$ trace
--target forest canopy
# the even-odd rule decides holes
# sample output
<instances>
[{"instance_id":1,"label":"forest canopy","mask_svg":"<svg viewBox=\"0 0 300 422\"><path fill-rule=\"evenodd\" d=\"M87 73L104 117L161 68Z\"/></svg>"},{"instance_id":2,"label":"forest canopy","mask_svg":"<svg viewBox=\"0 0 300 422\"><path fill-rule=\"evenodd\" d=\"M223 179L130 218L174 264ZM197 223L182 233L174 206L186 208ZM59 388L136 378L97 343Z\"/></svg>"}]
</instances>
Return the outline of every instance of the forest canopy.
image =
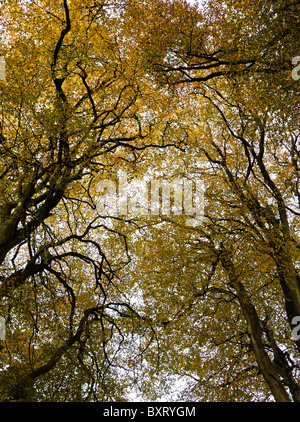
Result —
<instances>
[{"instance_id":1,"label":"forest canopy","mask_svg":"<svg viewBox=\"0 0 300 422\"><path fill-rule=\"evenodd\" d=\"M0 341L0 401L73 402L152 400L232 402L237 401L300 402L300 143L299 120L300 65L299 0L256 1L206 0L198 3L185 0L85 0L33 0L1 0L0 55L7 69L0 83L0 327L5 323L5 336Z\"/></svg>"}]
</instances>

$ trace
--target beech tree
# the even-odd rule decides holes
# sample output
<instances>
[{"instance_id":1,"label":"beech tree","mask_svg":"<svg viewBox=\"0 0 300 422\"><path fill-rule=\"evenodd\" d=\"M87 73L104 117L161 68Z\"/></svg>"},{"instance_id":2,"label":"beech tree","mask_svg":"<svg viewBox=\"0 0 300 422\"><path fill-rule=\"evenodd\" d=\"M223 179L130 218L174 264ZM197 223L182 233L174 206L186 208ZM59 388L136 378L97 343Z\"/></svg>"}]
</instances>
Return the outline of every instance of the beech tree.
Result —
<instances>
[{"instance_id":1,"label":"beech tree","mask_svg":"<svg viewBox=\"0 0 300 422\"><path fill-rule=\"evenodd\" d=\"M297 106L299 87L291 77L291 62L299 47L299 33L294 23L299 13L299 2L267 3L263 1L252 3L221 2L208 2L206 10L208 17L200 10L192 14L188 5L183 2L159 2L149 8L155 18L151 20L153 31L141 40L141 49L154 45L147 57L148 62L153 64L160 81L181 90L181 85L192 85L183 90L188 109L189 123L194 143L190 143L191 161L200 156L209 163L209 169L199 170L207 185L205 224L186 238L186 248L173 258L176 263L183 261L185 266L179 265L175 283L184 283L183 298L179 310L172 314L184 319L183 327L191 327L192 340L173 340L181 345L177 348L179 373L190 376L195 394L187 393L189 398L240 400L252 395L267 400L269 390L276 401L299 401L299 338L291 339L291 332L299 312L298 224L298 164L299 114ZM262 393L255 379L261 379L267 384L267 390ZM164 269L162 263L161 276L173 279L174 275ZM164 324L176 325L175 320L167 319ZM162 39L157 50L156 36ZM175 253L172 242L169 247ZM167 21L166 16L174 18ZM207 319L211 320L207 328Z\"/></svg>"},{"instance_id":2,"label":"beech tree","mask_svg":"<svg viewBox=\"0 0 300 422\"><path fill-rule=\"evenodd\" d=\"M100 400L120 398L125 387L118 379L117 365L121 367L128 353L139 356L142 352L134 336L141 336L140 322L145 322L130 305L129 294L117 283L117 272L129 260L124 236L97 212L97 181L111 176L125 162L135 162L142 151L154 144L164 147L169 143L158 134L163 130L170 101L166 93L157 94L140 64L139 54L126 36L122 17L124 5L118 2L81 2L65 0L54 4L48 1L28 2L5 2L1 16L2 38L1 55L6 58L7 82L1 81L1 182L0 241L2 314L6 320L8 336L2 351L1 392L3 400ZM149 341L153 338L153 330L149 324L143 330L150 330ZM126 351L116 364L124 344ZM132 332L132 339L126 339Z\"/></svg>"}]
</instances>

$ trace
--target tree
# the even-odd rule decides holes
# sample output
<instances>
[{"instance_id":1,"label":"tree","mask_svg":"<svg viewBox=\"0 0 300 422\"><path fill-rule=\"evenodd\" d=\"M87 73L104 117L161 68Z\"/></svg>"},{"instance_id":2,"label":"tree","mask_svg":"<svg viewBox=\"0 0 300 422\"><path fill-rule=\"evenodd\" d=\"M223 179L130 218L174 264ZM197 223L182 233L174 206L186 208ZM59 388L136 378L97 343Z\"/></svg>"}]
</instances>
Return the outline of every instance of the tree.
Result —
<instances>
[{"instance_id":1,"label":"tree","mask_svg":"<svg viewBox=\"0 0 300 422\"><path fill-rule=\"evenodd\" d=\"M7 83L1 81L1 113L0 180L1 192L0 227L1 297L3 301L1 312L5 315L10 335L3 350L2 387L2 398L10 400L102 400L122 397L124 387L117 382L116 367L130 368L126 363L127 349L133 348L138 356L141 352L134 339L124 341L128 334L140 336L142 323L146 332L152 328L131 306L128 298L117 281L118 270L127 263L126 239L106 218L97 212L97 182L113 175L122 162L136 162L141 152L150 145L165 146L155 134L162 130L170 101L166 94L157 95L141 66L139 55L126 36L122 18L125 2L81 2L65 0L54 4L47 1L29 2L6 2L1 19L3 45L1 51L7 62ZM79 374L72 382L65 372ZM54 389L48 394L49 384L54 380ZM160 107L166 110L157 117ZM158 127L152 129L155 119ZM108 241L110 248L103 246Z\"/></svg>"},{"instance_id":2,"label":"tree","mask_svg":"<svg viewBox=\"0 0 300 422\"><path fill-rule=\"evenodd\" d=\"M298 234L297 223L298 184L297 153L299 115L297 111L298 87L291 78L291 63L299 48L299 33L294 23L299 11L299 2L284 2L273 4L258 1L251 6L234 2L208 2L206 10L208 18L201 11L191 7L185 2L163 2L147 5L151 17L143 16L150 30L143 30L139 46L145 54L147 63L155 66L157 79L182 92L186 102L187 92L190 96L187 113L191 136L197 140L190 148L191 162L202 155L210 165L210 171L201 171L208 185L206 221L204 228L193 234L192 243L197 252L193 259L197 262L199 250L203 252L207 268L203 282L204 286L197 294L191 286L189 300L184 296L181 307L196 302L198 296L209 296L215 291L218 304L222 300L239 306L238 322L242 315L247 325L249 339L240 342L241 332L229 335L226 342L235 338L240 340L235 342L250 350L256 361L255 367L252 363L222 384L220 375L227 366L216 371L218 388L236 384L237 379L246 382L241 372L252 370L256 367L277 401L299 400L298 362L299 338L291 342L294 317L299 314ZM197 360L188 373L198 379L195 386L209 383L195 376L199 370ZM210 287L212 280L220 277L220 270L226 286ZM277 317L286 313L285 328L281 327ZM245 353L239 349L234 354L236 363ZM165 261L157 278L165 277ZM208 334L215 336L216 319ZM194 347L190 346L188 357L195 355ZM200 352L204 343L196 337ZM216 313L213 303L209 309L210 314ZM183 84L192 85L191 89L179 87ZM174 258L176 263L184 253L181 249L180 257ZM226 359L232 349L226 349ZM167 285L174 285L168 277ZM274 305L270 297L278 300ZM187 324L191 324L190 313ZM185 350L183 341L180 347ZM248 381L245 388L249 391Z\"/></svg>"},{"instance_id":3,"label":"tree","mask_svg":"<svg viewBox=\"0 0 300 422\"><path fill-rule=\"evenodd\" d=\"M272 4L260 0L252 5L233 2L207 2L207 20L201 11L191 9L186 2L159 2L148 7L152 12L152 31L141 40L141 49L154 45L148 54L148 61L154 64L158 78L172 86L193 85L186 89L191 97L188 104L189 124L196 142L191 147L192 160L202 155L210 165L210 170L201 170L207 184L206 224L189 237L186 253L190 255L188 267L194 274L185 276L181 265L176 283L180 278L189 283L190 298L182 297L182 309L192 304L195 308L193 317L201 332L194 334L193 340L204 354L211 349L215 337L223 363L210 371L200 363L191 340L186 341L178 340L187 357L180 355L179 367L194 379L196 388L203 394L201 386L221 389L217 397L224 398L226 387L233 387L228 397L236 399L236 386L244 389L237 397L249 394L255 383L249 385L249 377L254 377L253 371L259 371L276 401L299 401L299 380L298 365L299 339L291 340L294 319L300 312L298 254L299 245L297 220L298 212L298 121L297 103L299 88L291 79L291 62L299 48L299 34L294 22L299 12L299 2L283 2ZM224 303L220 320L221 327L227 337L222 339L216 331L221 328L217 321L219 303ZM211 301L208 310L199 304L199 298ZM242 325L235 328L226 324L231 318ZM200 288L196 288L197 270L204 274L200 279ZM206 323L207 310L213 321L207 331ZM189 311L185 321L189 327L193 320ZM184 253L181 249L179 255L173 258L177 264ZM164 263L157 278L165 276ZM157 50L156 36L162 39ZM172 19L167 22L166 17L172 13ZM203 340L203 330L208 332ZM190 365L191 355L195 361Z\"/></svg>"},{"instance_id":4,"label":"tree","mask_svg":"<svg viewBox=\"0 0 300 422\"><path fill-rule=\"evenodd\" d=\"M8 337L1 351L3 364L0 374L2 400L73 401L128 400L132 388L146 399L164 398L176 380L184 380L182 391L174 393L178 399L218 401L299 401L299 362L300 340L292 337L295 317L300 316L299 249L299 141L298 84L292 77L292 59L299 54L299 33L296 25L299 8L299 1L268 2L260 0L250 4L220 1L191 6L185 1L81 2L66 0L53 4L47 2L7 2L2 19L5 36L0 54L7 61L7 82L0 81L2 111L0 157L1 190L0 237L2 315L6 316ZM189 226L184 215L153 216L141 215L115 215L99 212L97 184L107 179L117 184L120 169L131 179L147 176L172 181L178 176L193 181L200 178L205 182L205 219L202 225Z\"/></svg>"}]
</instances>

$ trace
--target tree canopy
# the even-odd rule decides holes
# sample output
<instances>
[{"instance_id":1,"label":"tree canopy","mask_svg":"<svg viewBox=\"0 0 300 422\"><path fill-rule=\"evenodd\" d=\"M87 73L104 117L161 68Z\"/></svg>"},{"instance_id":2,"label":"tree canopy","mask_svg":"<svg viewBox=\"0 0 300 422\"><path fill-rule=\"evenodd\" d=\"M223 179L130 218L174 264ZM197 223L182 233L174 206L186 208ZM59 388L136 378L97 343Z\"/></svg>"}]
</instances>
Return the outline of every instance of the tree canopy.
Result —
<instances>
[{"instance_id":1,"label":"tree canopy","mask_svg":"<svg viewBox=\"0 0 300 422\"><path fill-rule=\"evenodd\" d=\"M6 80L0 80L0 315L5 319L6 339L0 341L0 397L2 401L118 401L167 399L189 401L300 401L300 296L300 208L299 81L292 75L300 53L299 20L300 2L295 0L241 2L222 0L193 3L183 0L86 1L8 0L1 2L1 55L6 61ZM102 207L105 193L98 186L119 188L122 173L128 178L128 196L133 195L134 182L141 179L149 190L143 197L141 187L137 187L137 196L144 199L137 211L112 213L111 198L106 196L107 211ZM197 180L205 186L203 216L197 225L196 207L192 209L193 224L188 224L187 185L194 194ZM155 178L169 197L169 212L152 213L146 199L152 199L150 186ZM183 211L176 213L175 183L180 189Z\"/></svg>"}]
</instances>

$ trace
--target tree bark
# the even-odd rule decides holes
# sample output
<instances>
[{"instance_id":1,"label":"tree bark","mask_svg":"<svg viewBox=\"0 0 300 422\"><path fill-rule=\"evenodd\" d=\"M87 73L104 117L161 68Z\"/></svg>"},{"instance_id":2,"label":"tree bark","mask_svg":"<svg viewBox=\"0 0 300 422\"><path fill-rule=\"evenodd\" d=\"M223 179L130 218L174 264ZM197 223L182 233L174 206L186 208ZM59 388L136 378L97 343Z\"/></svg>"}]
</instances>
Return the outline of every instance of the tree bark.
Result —
<instances>
[{"instance_id":1,"label":"tree bark","mask_svg":"<svg viewBox=\"0 0 300 422\"><path fill-rule=\"evenodd\" d=\"M227 273L231 284L235 287L240 305L247 324L252 347L258 366L276 401L279 402L292 402L281 380L276 367L265 350L262 338L263 338L263 332L258 315L249 295L246 291L242 283L238 279L234 265L231 259L230 254L226 251L221 254L220 259L223 267Z\"/></svg>"}]
</instances>

